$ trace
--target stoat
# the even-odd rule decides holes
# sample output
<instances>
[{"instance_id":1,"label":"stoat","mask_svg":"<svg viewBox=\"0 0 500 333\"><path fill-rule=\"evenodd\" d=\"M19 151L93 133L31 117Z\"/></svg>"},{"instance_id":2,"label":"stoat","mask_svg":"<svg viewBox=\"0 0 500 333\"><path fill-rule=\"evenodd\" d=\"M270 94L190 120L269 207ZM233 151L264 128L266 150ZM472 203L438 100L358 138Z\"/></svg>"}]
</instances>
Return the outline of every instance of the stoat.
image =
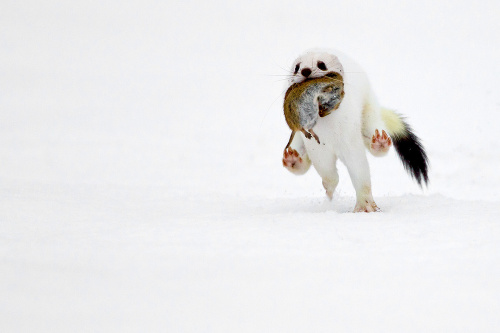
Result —
<instances>
[{"instance_id":1,"label":"stoat","mask_svg":"<svg viewBox=\"0 0 500 333\"><path fill-rule=\"evenodd\" d=\"M374 156L385 156L393 144L405 168L409 173L421 186L428 183L428 159L424 148L419 139L401 115L380 106L370 86L366 73L353 61L343 54L320 51L308 51L295 60L291 68L292 75L288 83L288 87L313 78L318 78L337 73L342 76L344 85L344 97L337 109L319 117L314 125L314 133L321 138L321 145L317 141L305 138L304 134L295 135L283 155L283 164L289 171L298 175L305 173L312 164L321 177L327 196L331 199L339 181L336 164L338 159L346 165L353 185L356 191L356 204L353 212L373 212L379 210L372 196L370 173L365 148Z\"/></svg>"}]
</instances>

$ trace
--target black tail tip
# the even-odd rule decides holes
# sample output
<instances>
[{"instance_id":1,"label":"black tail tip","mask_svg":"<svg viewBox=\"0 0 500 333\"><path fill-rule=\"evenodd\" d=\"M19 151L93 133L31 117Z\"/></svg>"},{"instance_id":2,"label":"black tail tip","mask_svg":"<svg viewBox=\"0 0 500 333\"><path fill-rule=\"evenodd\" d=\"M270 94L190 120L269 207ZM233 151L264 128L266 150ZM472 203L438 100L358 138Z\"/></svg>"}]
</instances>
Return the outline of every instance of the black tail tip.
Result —
<instances>
[{"instance_id":1,"label":"black tail tip","mask_svg":"<svg viewBox=\"0 0 500 333\"><path fill-rule=\"evenodd\" d=\"M423 146L420 140L413 132L411 128L408 124L404 123L406 131L405 135L393 136L394 146L406 171L416 180L422 188L424 184L427 186L429 182L428 173L429 164L427 155Z\"/></svg>"}]
</instances>

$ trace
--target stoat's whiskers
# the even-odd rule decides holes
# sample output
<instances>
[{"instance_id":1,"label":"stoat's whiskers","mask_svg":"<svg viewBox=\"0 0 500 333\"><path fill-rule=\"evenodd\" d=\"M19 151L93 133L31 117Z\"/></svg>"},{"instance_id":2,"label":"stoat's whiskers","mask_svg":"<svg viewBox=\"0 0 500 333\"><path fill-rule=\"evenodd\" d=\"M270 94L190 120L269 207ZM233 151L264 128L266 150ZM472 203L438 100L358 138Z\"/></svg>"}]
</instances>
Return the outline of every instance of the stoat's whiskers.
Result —
<instances>
[{"instance_id":1,"label":"stoat's whiskers","mask_svg":"<svg viewBox=\"0 0 500 333\"><path fill-rule=\"evenodd\" d=\"M262 125L269 112L269 111L279 98L282 98L284 94L288 89L288 87L286 87L273 101L269 107L267 109L264 115L264 116L261 121L260 128L262 128ZM277 82L276 80L275 82Z\"/></svg>"}]
</instances>

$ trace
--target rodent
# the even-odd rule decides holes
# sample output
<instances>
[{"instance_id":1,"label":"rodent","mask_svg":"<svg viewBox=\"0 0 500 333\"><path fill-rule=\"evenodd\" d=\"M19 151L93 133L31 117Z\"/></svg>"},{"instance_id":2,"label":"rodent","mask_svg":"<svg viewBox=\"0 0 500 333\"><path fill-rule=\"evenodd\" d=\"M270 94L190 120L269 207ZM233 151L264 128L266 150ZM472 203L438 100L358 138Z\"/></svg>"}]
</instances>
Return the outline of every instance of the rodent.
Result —
<instances>
[{"instance_id":1,"label":"rodent","mask_svg":"<svg viewBox=\"0 0 500 333\"><path fill-rule=\"evenodd\" d=\"M320 139L313 130L318 118L326 116L339 107L344 95L344 87L342 77L337 73L333 72L323 77L315 78L292 84L287 90L284 100L283 108L286 121L292 132L285 150L288 148L294 137L295 133L299 131L303 133L306 138L311 139L313 136L319 145Z\"/></svg>"}]
</instances>

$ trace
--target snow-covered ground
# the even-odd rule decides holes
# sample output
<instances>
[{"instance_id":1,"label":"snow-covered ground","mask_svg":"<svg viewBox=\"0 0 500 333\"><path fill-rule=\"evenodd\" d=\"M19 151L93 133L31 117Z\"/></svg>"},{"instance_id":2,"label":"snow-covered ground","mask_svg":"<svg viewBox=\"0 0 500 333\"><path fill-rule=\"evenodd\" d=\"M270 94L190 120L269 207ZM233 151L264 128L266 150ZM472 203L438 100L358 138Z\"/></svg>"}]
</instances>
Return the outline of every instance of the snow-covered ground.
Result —
<instances>
[{"instance_id":1,"label":"snow-covered ground","mask_svg":"<svg viewBox=\"0 0 500 333\"><path fill-rule=\"evenodd\" d=\"M0 7L0 332L493 332L500 328L500 143L499 44L499 2L420 1L415 3L367 1L321 2L256 1L242 3L187 1L180 3L147 1L111 2L3 1ZM382 103L404 113L428 150L431 166L429 189L421 190L406 174L393 152L383 159L370 158L375 199L382 213L353 214L354 192L345 168L340 167L341 180L333 202L326 201L319 176L312 169L302 177L293 176L281 167L281 154L289 134L281 110L283 79L290 62L304 49L323 46L341 49L363 64Z\"/></svg>"}]
</instances>

